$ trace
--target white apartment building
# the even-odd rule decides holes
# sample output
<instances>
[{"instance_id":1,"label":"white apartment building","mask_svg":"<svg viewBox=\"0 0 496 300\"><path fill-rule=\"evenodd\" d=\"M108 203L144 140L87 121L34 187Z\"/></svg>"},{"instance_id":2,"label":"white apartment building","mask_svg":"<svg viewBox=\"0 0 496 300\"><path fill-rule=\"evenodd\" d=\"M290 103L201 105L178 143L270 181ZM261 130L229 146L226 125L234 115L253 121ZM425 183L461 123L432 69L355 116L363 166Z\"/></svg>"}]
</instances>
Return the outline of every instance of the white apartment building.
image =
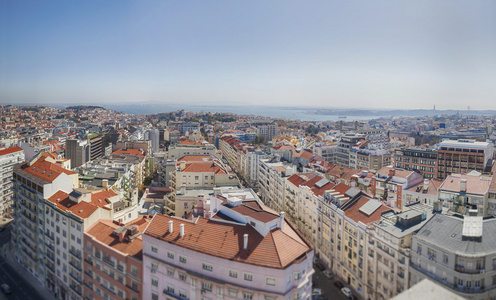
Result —
<instances>
[{"instance_id":1,"label":"white apartment building","mask_svg":"<svg viewBox=\"0 0 496 300\"><path fill-rule=\"evenodd\" d=\"M12 185L13 171L13 166L24 161L25 157L24 152L21 148L17 147L13 147L9 148L0 150L0 212L0 216L6 217L9 216L12 211L13 199Z\"/></svg>"},{"instance_id":2,"label":"white apartment building","mask_svg":"<svg viewBox=\"0 0 496 300\"><path fill-rule=\"evenodd\" d=\"M269 157L267 158L261 158L259 167L258 182L260 197L264 204L277 211L283 211L285 205L284 202L285 180L295 172L296 170L295 166L278 161L278 157Z\"/></svg>"},{"instance_id":3,"label":"white apartment building","mask_svg":"<svg viewBox=\"0 0 496 300\"><path fill-rule=\"evenodd\" d=\"M60 190L68 192L72 191L73 187L77 187L78 182L76 173L64 169L54 164L49 154L39 154L26 163L21 163L14 166L13 177L14 181L13 186L13 195L14 203L12 216L14 219L12 233L12 243L15 249L14 256L17 261L30 273L44 285L46 280L45 257L48 246L46 245L47 239L45 232L45 199L47 199Z\"/></svg>"}]
</instances>

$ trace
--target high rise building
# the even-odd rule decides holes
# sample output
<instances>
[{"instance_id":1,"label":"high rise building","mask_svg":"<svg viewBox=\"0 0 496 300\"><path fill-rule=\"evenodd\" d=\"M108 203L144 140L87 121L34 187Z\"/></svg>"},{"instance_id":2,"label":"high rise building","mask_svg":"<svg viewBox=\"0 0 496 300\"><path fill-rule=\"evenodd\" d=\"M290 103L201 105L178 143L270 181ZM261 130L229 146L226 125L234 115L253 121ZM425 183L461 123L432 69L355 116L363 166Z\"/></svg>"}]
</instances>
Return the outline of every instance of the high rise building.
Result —
<instances>
[{"instance_id":1,"label":"high rise building","mask_svg":"<svg viewBox=\"0 0 496 300\"><path fill-rule=\"evenodd\" d=\"M14 166L13 177L13 197L14 203L12 217L14 217L12 235L12 242L14 249L14 257L23 267L43 284L45 284L46 277L45 260L45 255L47 250L45 230L47 225L45 222L45 201L59 190L71 192L73 187L78 184L77 174L57 166L48 154L43 155L39 154L31 160L25 163L21 163ZM60 240L57 247L61 247Z\"/></svg>"},{"instance_id":2,"label":"high rise building","mask_svg":"<svg viewBox=\"0 0 496 300\"><path fill-rule=\"evenodd\" d=\"M480 142L468 139L461 139L457 140L445 140L440 143L437 155L437 179L444 180L449 175L453 173L468 173L473 170L480 172L490 172L493 163L494 149L494 144L490 142Z\"/></svg>"},{"instance_id":3,"label":"high rise building","mask_svg":"<svg viewBox=\"0 0 496 300\"><path fill-rule=\"evenodd\" d=\"M87 140L69 139L66 142L65 157L71 161L71 170L84 164L90 160L90 145Z\"/></svg>"},{"instance_id":4,"label":"high rise building","mask_svg":"<svg viewBox=\"0 0 496 300\"><path fill-rule=\"evenodd\" d=\"M12 190L13 166L24 161L25 157L24 152L21 148L17 147L13 147L9 148L0 150L0 166L1 170L0 177L1 175L0 188L0 216L9 216L12 211L12 203L13 205L12 196Z\"/></svg>"}]
</instances>

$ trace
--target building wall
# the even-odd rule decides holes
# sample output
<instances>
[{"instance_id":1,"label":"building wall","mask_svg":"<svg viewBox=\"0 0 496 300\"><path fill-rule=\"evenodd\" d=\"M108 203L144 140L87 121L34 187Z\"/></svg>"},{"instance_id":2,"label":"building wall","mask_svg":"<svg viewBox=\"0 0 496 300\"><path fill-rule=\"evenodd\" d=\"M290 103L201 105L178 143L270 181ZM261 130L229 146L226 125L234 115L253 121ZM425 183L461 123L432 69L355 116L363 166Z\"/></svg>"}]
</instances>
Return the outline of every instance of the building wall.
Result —
<instances>
[{"instance_id":1,"label":"building wall","mask_svg":"<svg viewBox=\"0 0 496 300\"><path fill-rule=\"evenodd\" d=\"M177 298L181 295L188 299L220 299L271 299L291 297L291 299L308 299L311 295L311 279L313 272L312 264L313 252L304 260L296 262L285 269L273 269L227 260L197 252L158 240L145 235L143 235L143 251L144 255L143 264L144 273L143 292L143 299L152 299L152 295L157 295L157 299L167 299L169 294ZM203 269L203 263L213 266L211 271ZM251 276L251 280L245 280L245 274ZM152 244L155 248L156 252L152 251ZM229 276L236 273L237 277Z\"/></svg>"},{"instance_id":2,"label":"building wall","mask_svg":"<svg viewBox=\"0 0 496 300\"><path fill-rule=\"evenodd\" d=\"M6 217L10 216L12 211L13 199L12 184L13 174L13 166L24 161L25 157L24 155L24 151L19 151L3 155L0 156L0 216Z\"/></svg>"}]
</instances>

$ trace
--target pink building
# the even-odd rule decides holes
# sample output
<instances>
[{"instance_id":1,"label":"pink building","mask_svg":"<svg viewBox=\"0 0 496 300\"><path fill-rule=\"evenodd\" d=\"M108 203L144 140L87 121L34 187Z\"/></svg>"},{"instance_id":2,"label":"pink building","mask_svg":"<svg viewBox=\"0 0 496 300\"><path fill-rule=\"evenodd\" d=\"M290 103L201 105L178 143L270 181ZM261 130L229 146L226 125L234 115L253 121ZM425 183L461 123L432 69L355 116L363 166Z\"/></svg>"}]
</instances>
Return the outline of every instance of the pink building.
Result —
<instances>
[{"instance_id":1,"label":"pink building","mask_svg":"<svg viewBox=\"0 0 496 300\"><path fill-rule=\"evenodd\" d=\"M256 200L243 200L243 196L230 195L226 197L216 195L199 200L197 207L208 218L200 216L188 220L156 214L143 234L143 299L288 299L306 299L311 297L311 285L313 272L312 263L314 252L310 243L288 222L284 218L284 213L279 214L271 210Z\"/></svg>"},{"instance_id":2,"label":"pink building","mask_svg":"<svg viewBox=\"0 0 496 300\"><path fill-rule=\"evenodd\" d=\"M85 299L127 299L131 300L144 299L142 295L142 283L143 279L142 266L142 243L141 234L149 223L148 217L142 217L128 223L124 226L116 221L102 220L96 223L85 232L84 237L84 267L85 273L84 277L85 289Z\"/></svg>"}]
</instances>

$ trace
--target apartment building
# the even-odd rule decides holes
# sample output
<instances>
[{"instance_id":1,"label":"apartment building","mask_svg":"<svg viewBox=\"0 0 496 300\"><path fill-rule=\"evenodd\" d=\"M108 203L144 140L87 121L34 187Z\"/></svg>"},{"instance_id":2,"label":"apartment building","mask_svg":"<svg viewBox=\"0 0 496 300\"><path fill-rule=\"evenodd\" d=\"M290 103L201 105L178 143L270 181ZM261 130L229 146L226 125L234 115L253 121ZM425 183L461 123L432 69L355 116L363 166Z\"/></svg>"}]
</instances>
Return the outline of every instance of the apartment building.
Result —
<instances>
[{"instance_id":1,"label":"apartment building","mask_svg":"<svg viewBox=\"0 0 496 300\"><path fill-rule=\"evenodd\" d=\"M419 173L412 171L397 169L390 167L385 167L381 169L373 176L371 186L372 196L380 198L386 201L387 205L401 209L403 202L403 191L424 181L423 178Z\"/></svg>"},{"instance_id":2,"label":"apartment building","mask_svg":"<svg viewBox=\"0 0 496 300\"><path fill-rule=\"evenodd\" d=\"M343 135L337 145L336 156L336 164L337 164L343 167L350 167L350 152L353 146L362 139L364 139L364 135L360 134L350 133Z\"/></svg>"},{"instance_id":3,"label":"apartment building","mask_svg":"<svg viewBox=\"0 0 496 300\"><path fill-rule=\"evenodd\" d=\"M260 165L259 164L258 184L260 197L264 204L277 211L284 211L284 202L285 180L295 172L295 166L279 161L278 157L267 157L259 159Z\"/></svg>"},{"instance_id":4,"label":"apartment building","mask_svg":"<svg viewBox=\"0 0 496 300\"><path fill-rule=\"evenodd\" d=\"M326 162L334 164L336 163L337 144L332 144L330 145L326 143L316 143L313 148L313 152L317 155L321 156Z\"/></svg>"},{"instance_id":5,"label":"apartment building","mask_svg":"<svg viewBox=\"0 0 496 300\"><path fill-rule=\"evenodd\" d=\"M166 299L170 298L191 299L211 299L220 297L224 299L307 299L311 297L313 247L284 218L284 214L280 215L266 208L259 201L244 201L238 197L218 197L213 197L199 205L205 217L199 216L188 220L156 214L143 234L143 299Z\"/></svg>"},{"instance_id":6,"label":"apartment building","mask_svg":"<svg viewBox=\"0 0 496 300\"><path fill-rule=\"evenodd\" d=\"M168 157L177 159L183 156L188 155L215 155L217 151L214 145L210 144L205 141L201 142L191 143L181 143L174 145L170 146L168 150Z\"/></svg>"},{"instance_id":7,"label":"apartment building","mask_svg":"<svg viewBox=\"0 0 496 300\"><path fill-rule=\"evenodd\" d=\"M467 216L435 214L412 239L410 270L410 286L424 279L428 278L456 293L466 299L494 299L496 295L496 242L493 235L496 230L496 219L492 218L484 219L480 216Z\"/></svg>"},{"instance_id":8,"label":"apartment building","mask_svg":"<svg viewBox=\"0 0 496 300\"><path fill-rule=\"evenodd\" d=\"M142 285L143 281L142 248L142 234L148 224L151 218L145 217L141 217L125 224L109 220L101 220L97 222L85 231L84 236L84 271L85 299L110 299L116 297L123 299L135 300L143 299L143 292Z\"/></svg>"},{"instance_id":9,"label":"apartment building","mask_svg":"<svg viewBox=\"0 0 496 300\"><path fill-rule=\"evenodd\" d=\"M45 200L45 233L46 255L45 259L46 265L46 287L53 292L57 299L83 299L83 257L82 253L83 247L83 234L85 229L101 218L111 219L113 215L109 206L110 198L117 196L111 189L93 193L82 189L74 189L69 194L61 189Z\"/></svg>"},{"instance_id":10,"label":"apartment building","mask_svg":"<svg viewBox=\"0 0 496 300\"><path fill-rule=\"evenodd\" d=\"M317 245L319 227L318 216L318 198L323 196L325 191L329 190L335 186L331 181L322 176L311 173L299 173L293 175L286 179L285 184L285 199L286 204L283 210L288 213L288 216L296 225L298 229L313 245Z\"/></svg>"},{"instance_id":11,"label":"apartment building","mask_svg":"<svg viewBox=\"0 0 496 300\"><path fill-rule=\"evenodd\" d=\"M47 272L45 266L47 249L48 247L46 243L48 238L45 233L46 224L45 199L47 199L60 190L71 192L73 187L77 187L78 183L77 174L56 165L49 154L39 154L26 163L21 163L14 166L13 173L13 210L12 217L14 220L12 223L11 239L14 249L14 257L24 268L43 284L46 285Z\"/></svg>"},{"instance_id":12,"label":"apartment building","mask_svg":"<svg viewBox=\"0 0 496 300\"><path fill-rule=\"evenodd\" d=\"M410 275L409 263L412 241L412 237L433 215L432 206L425 205L421 203L417 203L406 206L404 212L387 211L382 213L380 221L376 222L368 229L367 260L367 294L369 299L389 299L394 296L401 293L409 288L409 273Z\"/></svg>"},{"instance_id":13,"label":"apartment building","mask_svg":"<svg viewBox=\"0 0 496 300\"><path fill-rule=\"evenodd\" d=\"M391 153L387 150L382 149L380 150L376 150L361 148L357 146L353 146L349 154L349 167L353 169L363 169L367 170L376 171L380 169L385 166L388 166L392 164L392 157Z\"/></svg>"},{"instance_id":14,"label":"apartment building","mask_svg":"<svg viewBox=\"0 0 496 300\"><path fill-rule=\"evenodd\" d=\"M13 169L14 165L18 164L24 161L25 157L24 152L21 148L17 147L13 147L0 150L0 213L0 217L9 217L12 212L13 198L12 185L13 173Z\"/></svg>"},{"instance_id":15,"label":"apartment building","mask_svg":"<svg viewBox=\"0 0 496 300\"><path fill-rule=\"evenodd\" d=\"M445 140L440 143L439 146L437 158L437 179L444 180L449 175L453 173L468 173L473 170L483 173L486 172L490 172L493 163L494 153L494 144L490 142L480 142L468 139L461 139L457 140Z\"/></svg>"},{"instance_id":16,"label":"apartment building","mask_svg":"<svg viewBox=\"0 0 496 300\"><path fill-rule=\"evenodd\" d=\"M170 196L166 200L166 209L168 214L176 215L176 201L179 196L183 198L182 200L188 202L193 201L197 195L204 194L201 190L222 186L239 186L239 181L235 173L233 173L230 167L222 162L216 157L212 155L187 155L180 158L176 165L176 167L171 173L171 180L170 184L171 192ZM184 212L184 206L179 209L180 214ZM197 192L188 192L188 190L197 190Z\"/></svg>"},{"instance_id":17,"label":"apartment building","mask_svg":"<svg viewBox=\"0 0 496 300\"><path fill-rule=\"evenodd\" d=\"M410 148L395 150L394 162L394 166L399 169L412 170L416 171L423 175L424 178L430 179L437 178L437 151L434 149L428 149L416 148L410 147Z\"/></svg>"},{"instance_id":18,"label":"apartment building","mask_svg":"<svg viewBox=\"0 0 496 300\"><path fill-rule=\"evenodd\" d=\"M265 141L270 141L278 135L278 125L273 120L267 119L255 119L249 121L251 126L256 128L256 133L258 137L262 137Z\"/></svg>"},{"instance_id":19,"label":"apartment building","mask_svg":"<svg viewBox=\"0 0 496 300\"><path fill-rule=\"evenodd\" d=\"M403 190L402 201L402 207L418 202L424 204L428 206L433 207L434 203L438 200L438 190L443 182L433 179L424 179L423 182Z\"/></svg>"},{"instance_id":20,"label":"apartment building","mask_svg":"<svg viewBox=\"0 0 496 300\"><path fill-rule=\"evenodd\" d=\"M489 189L492 181L492 177L486 176L472 170L469 174L453 174L448 176L439 187L438 192L438 198L441 202L443 206L448 208L453 211L463 214L468 214L470 210L475 210L479 216L493 216L492 211L488 211L488 205Z\"/></svg>"}]
</instances>

